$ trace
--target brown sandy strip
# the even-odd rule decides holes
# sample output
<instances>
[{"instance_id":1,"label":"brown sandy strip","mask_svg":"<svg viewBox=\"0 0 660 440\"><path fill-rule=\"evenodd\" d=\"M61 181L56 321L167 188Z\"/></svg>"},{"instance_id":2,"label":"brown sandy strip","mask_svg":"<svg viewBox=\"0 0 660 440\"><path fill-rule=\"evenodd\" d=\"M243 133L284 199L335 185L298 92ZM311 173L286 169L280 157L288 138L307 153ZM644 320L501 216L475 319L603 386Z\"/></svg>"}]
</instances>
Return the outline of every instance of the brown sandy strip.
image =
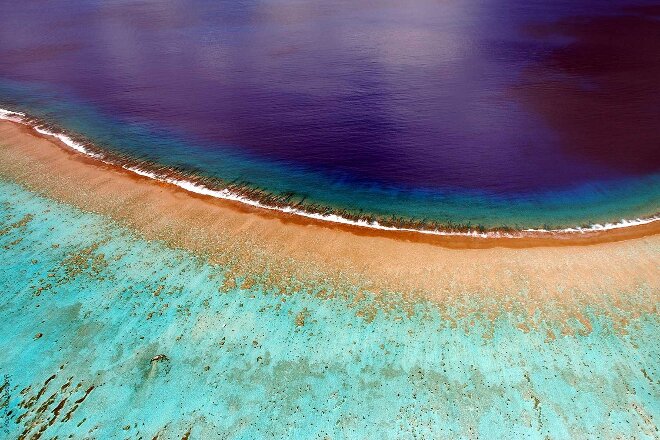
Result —
<instances>
[{"instance_id":1,"label":"brown sandy strip","mask_svg":"<svg viewBox=\"0 0 660 440\"><path fill-rule=\"evenodd\" d=\"M385 231L319 221L192 193L95 160L73 151L53 138L41 136L28 127L8 121L0 121L0 177L23 184L34 191L85 210L104 214L136 230L149 239L159 239L203 255L227 267L236 277L259 280L289 291L301 287L304 279L317 287L350 285L374 292L399 291L412 301L420 295L427 299L455 304L458 298L483 302L495 301L496 308L525 307L530 313L547 304L605 304L640 313L655 310L660 294L660 222L613 230L580 234L548 234L517 238L483 238L425 235L413 232Z\"/></svg>"}]
</instances>

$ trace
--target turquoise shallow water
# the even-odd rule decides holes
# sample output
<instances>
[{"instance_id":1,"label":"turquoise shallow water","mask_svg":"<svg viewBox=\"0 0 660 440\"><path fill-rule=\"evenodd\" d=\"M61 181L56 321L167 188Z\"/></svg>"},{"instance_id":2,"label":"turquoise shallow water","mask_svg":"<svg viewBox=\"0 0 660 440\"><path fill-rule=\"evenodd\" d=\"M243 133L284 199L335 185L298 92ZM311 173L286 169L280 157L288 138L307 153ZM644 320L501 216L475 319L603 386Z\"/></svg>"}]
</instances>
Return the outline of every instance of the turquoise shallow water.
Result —
<instances>
[{"instance_id":1,"label":"turquoise shallow water","mask_svg":"<svg viewBox=\"0 0 660 440\"><path fill-rule=\"evenodd\" d=\"M512 313L491 322L477 315L460 319L454 328L432 304L420 303L410 317L402 309L376 315L372 321L358 317L350 299L323 300L305 292L284 296L259 288L221 290L224 268L210 265L191 254L146 241L106 219L39 197L12 183L0 182L0 290L2 297L0 304L0 436L7 438L154 438L180 438L190 432L190 438L560 438L657 438L660 413L658 316L647 314L631 321L624 336L614 330L611 322L595 310L586 311L594 326L593 332L546 341L546 331L523 332L516 327L523 318Z\"/></svg>"}]
</instances>

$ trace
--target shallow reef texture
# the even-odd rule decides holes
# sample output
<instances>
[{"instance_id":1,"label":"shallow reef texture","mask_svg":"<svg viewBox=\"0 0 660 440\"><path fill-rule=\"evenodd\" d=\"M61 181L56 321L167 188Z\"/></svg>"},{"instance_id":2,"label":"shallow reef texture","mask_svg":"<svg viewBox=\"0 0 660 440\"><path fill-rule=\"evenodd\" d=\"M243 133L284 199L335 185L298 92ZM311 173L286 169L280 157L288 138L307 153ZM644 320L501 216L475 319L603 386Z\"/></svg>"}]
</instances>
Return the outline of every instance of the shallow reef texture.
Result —
<instances>
[{"instance_id":1,"label":"shallow reef texture","mask_svg":"<svg viewBox=\"0 0 660 440\"><path fill-rule=\"evenodd\" d=\"M636 292L611 292L621 300L607 312L596 306L584 306L582 314L588 326L575 319L561 320L515 307L493 316L478 312L478 307L434 302L420 298L413 302L385 293L374 294L365 289L337 292L337 286L300 287L291 292L273 287L267 277L246 279L220 265L162 241L145 239L113 220L35 194L14 183L0 180L0 342L0 436L10 438L402 438L658 438L660 347L658 343L657 285L640 286ZM641 301L652 302L650 312L630 307ZM383 296L392 298L386 308ZM620 319L611 318L614 308Z\"/></svg>"},{"instance_id":2,"label":"shallow reef texture","mask_svg":"<svg viewBox=\"0 0 660 440\"><path fill-rule=\"evenodd\" d=\"M349 228L250 207L243 204L196 195L174 186L160 183L74 152L52 138L39 136L30 128L9 122L0 122L0 176L23 185L31 191L109 218L138 232L145 239L162 241L170 247L187 250L225 268L224 289L257 285L284 293L311 292L322 298L340 297L357 305L366 294L377 293L372 304L360 308L359 313L368 318L378 310L403 307L410 311L421 298L456 311L454 317L482 313L492 321L502 313L516 312L528 316L523 328L537 328L539 320L551 320L563 323L562 333L573 333L576 329L589 332L592 324L584 312L589 306L607 314L620 329L631 319L646 313L656 313L660 292L660 271L657 266L660 247L660 222L592 234L564 234L542 239L523 238L481 239L461 237L429 237L418 233L400 234L353 227Z\"/></svg>"}]
</instances>

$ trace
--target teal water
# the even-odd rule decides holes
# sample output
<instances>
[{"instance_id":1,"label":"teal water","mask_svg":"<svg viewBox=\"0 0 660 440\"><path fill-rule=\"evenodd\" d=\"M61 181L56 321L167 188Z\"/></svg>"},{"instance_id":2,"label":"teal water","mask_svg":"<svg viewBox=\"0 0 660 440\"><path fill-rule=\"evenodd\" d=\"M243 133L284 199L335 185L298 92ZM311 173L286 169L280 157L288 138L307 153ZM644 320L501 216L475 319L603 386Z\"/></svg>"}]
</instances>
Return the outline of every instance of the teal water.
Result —
<instances>
[{"instance_id":1,"label":"teal water","mask_svg":"<svg viewBox=\"0 0 660 440\"><path fill-rule=\"evenodd\" d=\"M13 438L180 438L190 432L190 438L539 438L658 438L660 352L658 315L645 315L631 320L624 335L614 330L612 322L596 310L586 311L594 327L592 332L546 341L545 323L539 331L522 332L516 325L524 319L514 313L504 314L492 322L478 315L458 319L456 326L441 317L435 305L420 302L409 317L403 310L379 311L372 320L358 317L350 299L321 300L308 291L284 296L259 287L223 290L224 270L186 252L145 240L104 218L37 196L12 183L0 182L0 353L0 437Z\"/></svg>"},{"instance_id":2,"label":"teal water","mask_svg":"<svg viewBox=\"0 0 660 440\"><path fill-rule=\"evenodd\" d=\"M61 90L56 92L44 85L4 80L0 80L0 108L25 112L52 126L52 130L68 133L100 152L109 153L120 162L160 172L165 168L218 189L229 187L247 191L248 197L269 204L286 203L314 212L339 214L351 218L366 218L408 227L474 229L503 227L516 229L531 228L557 229L617 222L655 216L660 210L660 173L651 173L641 176L624 176L608 180L594 180L566 187L524 192L498 193L482 189L470 189L451 187L430 189L405 187L355 179L334 171L313 169L279 161L268 160L243 152L236 146L198 142L180 132L165 129L156 123L124 119L101 111L92 104L81 101L75 94Z\"/></svg>"}]
</instances>

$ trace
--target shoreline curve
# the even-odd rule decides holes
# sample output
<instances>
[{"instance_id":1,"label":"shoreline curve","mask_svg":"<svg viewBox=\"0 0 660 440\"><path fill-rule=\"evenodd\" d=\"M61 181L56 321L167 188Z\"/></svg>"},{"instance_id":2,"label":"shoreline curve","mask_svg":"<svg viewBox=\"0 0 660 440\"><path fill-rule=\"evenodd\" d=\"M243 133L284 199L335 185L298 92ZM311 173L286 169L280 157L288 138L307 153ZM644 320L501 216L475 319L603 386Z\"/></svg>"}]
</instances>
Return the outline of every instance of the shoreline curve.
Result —
<instances>
[{"instance_id":1,"label":"shoreline curve","mask_svg":"<svg viewBox=\"0 0 660 440\"><path fill-rule=\"evenodd\" d=\"M581 239L575 241L597 243L620 240L639 236L643 236L660 232L660 213L648 217L632 219L623 219L615 223L593 224L588 227L572 227L557 229L527 228L523 229L512 229L494 228L485 230L469 229L456 230L447 228L428 229L389 225L377 220L353 219L332 213L326 214L300 209L298 205L270 204L251 198L229 188L217 189L209 188L206 184L178 176L171 170L159 173L132 165L119 163L108 155L96 152L64 133L53 131L24 113L0 108L0 120L21 125L30 129L43 137L55 140L58 145L68 150L73 151L109 166L120 168L130 173L165 184L179 188L192 194L242 204L261 210L271 211L287 217L296 216L311 221L343 226L349 229L368 229L388 236L406 237L412 234L430 237L444 237L495 240L521 239L532 240L538 244L551 240ZM635 229L634 233L620 233L620 230ZM602 237L606 233L613 235L608 240ZM435 240L427 240L417 237L426 242Z\"/></svg>"},{"instance_id":2,"label":"shoreline curve","mask_svg":"<svg viewBox=\"0 0 660 440\"><path fill-rule=\"evenodd\" d=\"M515 238L420 234L416 232L378 230L312 219L194 193L177 186L155 180L78 153L55 139L17 123L0 120L0 179L17 184L34 193L105 217L138 232L144 239L161 241L175 248L187 249L201 258L229 269L228 283L249 284L258 281L285 292L306 286L313 291L331 288L333 292L365 291L382 293L399 292L412 304L420 297L452 307L457 303L478 304L482 300L491 305L494 313L508 304L527 308L532 316L535 309L548 305L547 313L557 313L549 304L561 304L568 317L583 304L599 305L606 309L614 304L640 311L656 307L658 290L657 254L660 244L660 222L653 222L640 226L575 234L544 234ZM621 297L613 292L629 292Z\"/></svg>"}]
</instances>

